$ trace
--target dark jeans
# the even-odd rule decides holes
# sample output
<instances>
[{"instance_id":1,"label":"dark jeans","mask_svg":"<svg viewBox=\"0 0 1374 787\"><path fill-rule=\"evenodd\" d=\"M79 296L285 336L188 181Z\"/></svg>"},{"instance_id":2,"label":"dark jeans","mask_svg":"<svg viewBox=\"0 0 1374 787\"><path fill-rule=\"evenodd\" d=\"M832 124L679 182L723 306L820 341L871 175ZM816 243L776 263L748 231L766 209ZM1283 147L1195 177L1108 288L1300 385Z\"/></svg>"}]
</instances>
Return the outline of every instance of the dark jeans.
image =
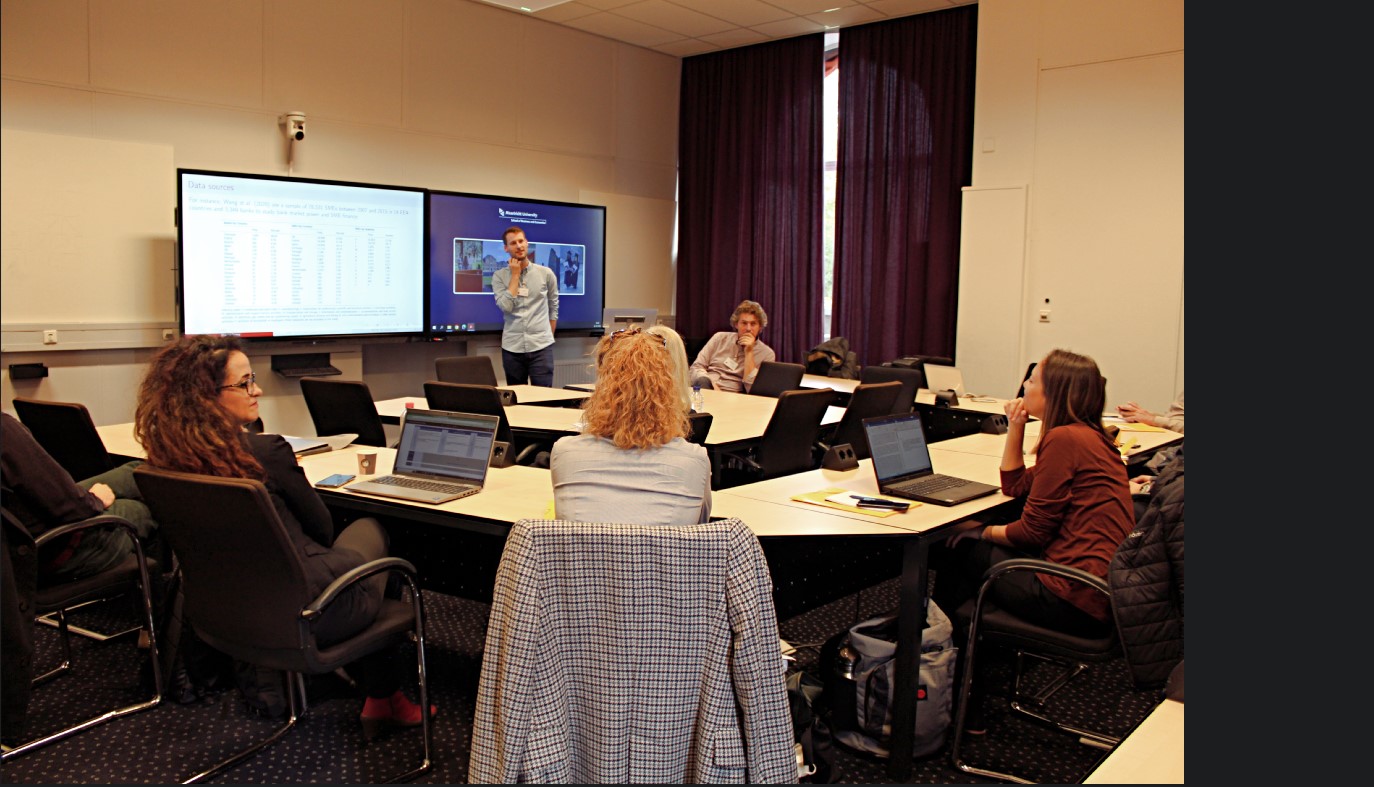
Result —
<instances>
[{"instance_id":1,"label":"dark jeans","mask_svg":"<svg viewBox=\"0 0 1374 787\"><path fill-rule=\"evenodd\" d=\"M502 350L502 361L506 379L505 385L516 385L529 384L552 388L554 375L553 344L542 349L525 353Z\"/></svg>"}]
</instances>

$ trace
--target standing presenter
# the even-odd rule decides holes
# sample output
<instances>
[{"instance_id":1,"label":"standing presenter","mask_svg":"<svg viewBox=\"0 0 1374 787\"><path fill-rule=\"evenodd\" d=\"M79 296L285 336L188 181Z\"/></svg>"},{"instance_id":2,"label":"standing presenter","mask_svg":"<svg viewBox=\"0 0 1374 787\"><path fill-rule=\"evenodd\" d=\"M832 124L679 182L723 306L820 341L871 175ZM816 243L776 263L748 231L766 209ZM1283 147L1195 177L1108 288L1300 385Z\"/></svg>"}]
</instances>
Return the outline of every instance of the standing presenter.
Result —
<instances>
[{"instance_id":1,"label":"standing presenter","mask_svg":"<svg viewBox=\"0 0 1374 787\"><path fill-rule=\"evenodd\" d=\"M533 264L528 252L528 241L523 230L515 225L506 229L503 234L504 249L509 256L508 268L493 272L492 287L497 305L503 313L502 359L507 385L530 384L552 388L553 378L553 344L559 306L557 275L549 268Z\"/></svg>"}]
</instances>

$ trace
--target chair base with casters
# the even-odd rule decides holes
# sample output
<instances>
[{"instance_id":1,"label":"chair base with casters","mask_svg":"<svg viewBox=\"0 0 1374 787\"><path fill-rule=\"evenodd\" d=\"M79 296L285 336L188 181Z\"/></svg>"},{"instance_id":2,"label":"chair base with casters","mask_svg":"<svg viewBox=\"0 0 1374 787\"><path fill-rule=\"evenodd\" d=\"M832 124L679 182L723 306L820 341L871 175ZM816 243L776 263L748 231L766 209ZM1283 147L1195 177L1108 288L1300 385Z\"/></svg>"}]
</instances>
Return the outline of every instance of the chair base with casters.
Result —
<instances>
[{"instance_id":1,"label":"chair base with casters","mask_svg":"<svg viewBox=\"0 0 1374 787\"><path fill-rule=\"evenodd\" d=\"M40 583L35 596L35 606L40 616L55 614L63 653L63 661L57 667L34 678L31 684L36 687L74 669L70 642L71 630L65 612L70 609L137 590L141 608L142 626L138 630L146 630L153 682L153 695L148 699L109 710L75 724L8 749L0 756L0 760L7 761L112 720L154 708L162 702L162 683L153 612L150 573L159 570L156 562L145 559L135 526L121 517L110 515L101 515L46 531L35 540L38 548L80 532L99 527L120 527L127 532L136 550L116 565L92 576L61 583Z\"/></svg>"},{"instance_id":2,"label":"chair base with casters","mask_svg":"<svg viewBox=\"0 0 1374 787\"><path fill-rule=\"evenodd\" d=\"M413 565L401 558L387 557L358 566L335 580L309 605L301 611L301 620L305 624L322 614L327 605L351 585L379 573L395 571L403 577L411 595L411 603L387 599L375 620L365 629L339 645L320 649L316 654L320 663L312 674L334 673L359 657L382 647L389 647L397 635L413 629L420 702L422 713L423 761L413 769L385 779L384 783L410 782L433 767L431 714L422 710L430 708L424 646L423 605ZM186 779L183 784L202 783L249 759L282 739L296 724L305 711L299 698L306 696L303 672L285 665L289 663L263 657L261 652L219 639L203 631L201 636L208 644L234 657L265 667L284 670L287 676L288 715L286 721L267 738ZM355 649L357 642L370 643L373 647L362 652Z\"/></svg>"},{"instance_id":3,"label":"chair base with casters","mask_svg":"<svg viewBox=\"0 0 1374 787\"><path fill-rule=\"evenodd\" d=\"M987 570L976 599L963 603L955 615L970 622L950 757L954 766L967 773L1014 783L1034 783L1020 776L991 770L966 763L962 755L964 728L975 669L975 651L978 646L999 645L1016 651L1016 665L1011 706L1014 711L1075 736L1085 745L1110 750L1120 742L1120 737L1084 728L1050 716L1044 707L1049 698L1092 664L1108 662L1122 654L1115 629L1109 624L1101 637L1087 637L1063 632L1028 622L995 606L986 598L989 590L999 577L1014 571L1030 571L1057 576L1086 584L1110 598L1110 591L1106 581L1079 569L1033 558L1017 558L999 562ZM1023 693L1022 684L1027 659L1062 665L1066 670L1035 693Z\"/></svg>"}]
</instances>

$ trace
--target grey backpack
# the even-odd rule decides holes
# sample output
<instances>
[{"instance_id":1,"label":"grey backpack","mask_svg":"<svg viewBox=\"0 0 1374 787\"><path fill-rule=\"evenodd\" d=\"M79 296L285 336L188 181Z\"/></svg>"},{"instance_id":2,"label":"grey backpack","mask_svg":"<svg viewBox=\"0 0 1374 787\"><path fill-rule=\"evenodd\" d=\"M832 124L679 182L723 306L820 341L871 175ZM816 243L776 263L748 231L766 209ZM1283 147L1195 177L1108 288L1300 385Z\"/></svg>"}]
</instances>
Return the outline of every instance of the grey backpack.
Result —
<instances>
[{"instance_id":1,"label":"grey backpack","mask_svg":"<svg viewBox=\"0 0 1374 787\"><path fill-rule=\"evenodd\" d=\"M849 703L835 703L834 738L848 747L883 757L888 757L892 718L891 704L895 673L897 617L894 613L862 621L850 628L845 643L857 658L852 667L853 718L848 718ZM913 757L927 756L941 750L951 721L954 690L953 683L957 654L952 639L952 623L933 601L928 606L926 626L922 635L916 729L914 733ZM842 683L842 690L849 690L847 680Z\"/></svg>"}]
</instances>

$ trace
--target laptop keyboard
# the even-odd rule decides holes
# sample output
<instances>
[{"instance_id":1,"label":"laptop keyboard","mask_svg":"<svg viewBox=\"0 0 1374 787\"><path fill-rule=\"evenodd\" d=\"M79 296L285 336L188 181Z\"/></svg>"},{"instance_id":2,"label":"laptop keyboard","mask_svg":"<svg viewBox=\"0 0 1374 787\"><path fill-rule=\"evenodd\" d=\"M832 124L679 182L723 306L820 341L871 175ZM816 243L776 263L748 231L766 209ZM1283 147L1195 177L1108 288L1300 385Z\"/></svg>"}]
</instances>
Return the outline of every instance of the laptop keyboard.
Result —
<instances>
[{"instance_id":1,"label":"laptop keyboard","mask_svg":"<svg viewBox=\"0 0 1374 787\"><path fill-rule=\"evenodd\" d=\"M905 492L929 495L965 484L965 480L959 478L940 475L935 475L927 478L892 487Z\"/></svg>"},{"instance_id":2,"label":"laptop keyboard","mask_svg":"<svg viewBox=\"0 0 1374 787\"><path fill-rule=\"evenodd\" d=\"M440 493L457 493L469 490L473 486L465 484L454 484L396 476L386 476L373 479L374 482L381 484Z\"/></svg>"}]
</instances>

